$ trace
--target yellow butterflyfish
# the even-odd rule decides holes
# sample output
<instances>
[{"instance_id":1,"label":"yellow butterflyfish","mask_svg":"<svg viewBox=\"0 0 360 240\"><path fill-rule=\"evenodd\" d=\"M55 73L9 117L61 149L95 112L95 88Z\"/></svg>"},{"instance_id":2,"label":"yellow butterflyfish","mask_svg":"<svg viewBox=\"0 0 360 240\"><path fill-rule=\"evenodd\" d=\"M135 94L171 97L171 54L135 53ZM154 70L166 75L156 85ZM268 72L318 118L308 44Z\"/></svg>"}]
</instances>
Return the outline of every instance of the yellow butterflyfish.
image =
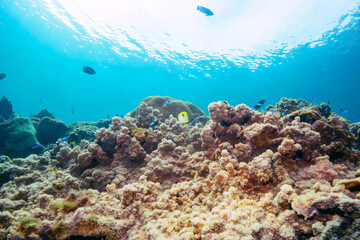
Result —
<instances>
[{"instance_id":1,"label":"yellow butterflyfish","mask_svg":"<svg viewBox=\"0 0 360 240\"><path fill-rule=\"evenodd\" d=\"M133 130L131 134L132 135L136 134L135 133L135 132L143 130L142 128L138 128L134 130Z\"/></svg>"},{"instance_id":2,"label":"yellow butterflyfish","mask_svg":"<svg viewBox=\"0 0 360 240\"><path fill-rule=\"evenodd\" d=\"M184 111L178 114L178 120L183 124L187 123L188 121L189 123L188 116L188 115L186 111Z\"/></svg>"}]
</instances>

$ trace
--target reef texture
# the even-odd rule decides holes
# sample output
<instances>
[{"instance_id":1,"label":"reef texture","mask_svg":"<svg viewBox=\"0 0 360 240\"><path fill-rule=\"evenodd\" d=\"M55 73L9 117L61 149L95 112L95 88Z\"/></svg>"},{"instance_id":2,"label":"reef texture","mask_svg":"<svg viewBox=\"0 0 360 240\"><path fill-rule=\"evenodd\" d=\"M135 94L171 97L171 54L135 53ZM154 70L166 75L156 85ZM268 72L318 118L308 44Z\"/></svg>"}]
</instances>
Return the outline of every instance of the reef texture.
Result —
<instances>
[{"instance_id":1,"label":"reef texture","mask_svg":"<svg viewBox=\"0 0 360 240\"><path fill-rule=\"evenodd\" d=\"M154 115L162 122L163 122L167 119L172 115L173 117L177 118L179 113L186 111L188 115L190 125L195 125L196 123L200 123L205 124L209 120L205 113L201 109L195 105L189 102L185 102L180 100L176 100L170 97L152 96L144 99L136 109L130 113L130 116L140 119L144 119L144 117L149 118L145 125L148 126L153 120L153 116L146 116L149 114L146 112L144 112L142 105L145 103L147 107L150 107L154 109L158 110L158 113Z\"/></svg>"},{"instance_id":2,"label":"reef texture","mask_svg":"<svg viewBox=\"0 0 360 240\"><path fill-rule=\"evenodd\" d=\"M68 141L78 145L83 140L93 141L95 139L97 130L102 127L109 127L111 120L109 119L100 121L96 123L88 122L77 122L67 126L65 123L60 120L55 118L48 110L44 109L30 119L24 118L12 112L12 106L10 101L3 97L0 101L0 153L5 154L11 158L18 157L25 157L31 154L37 154L42 153L52 148L54 143L59 139L64 137L68 137Z\"/></svg>"},{"instance_id":3,"label":"reef texture","mask_svg":"<svg viewBox=\"0 0 360 240\"><path fill-rule=\"evenodd\" d=\"M204 126L199 123L194 125L182 124L170 115L155 126L149 127L148 117L161 116L159 110L142 103L135 118L128 115L123 118L114 117L110 126L96 131L95 141L82 140L79 145L58 141L54 148L39 155L32 155L24 159L11 159L1 156L0 225L0 239L66 239L72 236L96 236L108 239L309 239L360 239L360 218L359 169L360 152L354 148L355 138L345 120L334 113L325 118L320 106L308 105L284 114L276 112L260 113L243 104L231 107L225 100L209 104L210 121Z\"/></svg>"}]
</instances>

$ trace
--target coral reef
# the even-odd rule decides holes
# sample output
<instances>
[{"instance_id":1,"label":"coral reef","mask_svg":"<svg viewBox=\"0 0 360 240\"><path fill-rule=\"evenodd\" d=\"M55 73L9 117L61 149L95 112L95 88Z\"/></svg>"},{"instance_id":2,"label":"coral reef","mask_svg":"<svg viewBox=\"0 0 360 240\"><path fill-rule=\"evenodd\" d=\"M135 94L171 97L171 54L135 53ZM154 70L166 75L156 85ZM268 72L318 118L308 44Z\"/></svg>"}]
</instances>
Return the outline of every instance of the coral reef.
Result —
<instances>
[{"instance_id":1,"label":"coral reef","mask_svg":"<svg viewBox=\"0 0 360 240\"><path fill-rule=\"evenodd\" d=\"M79 122L75 122L71 124L67 127L69 128L67 136L69 137L69 142L74 142L78 144L82 141L80 140L94 141L96 136L96 132L99 128L97 123ZM110 124L110 123L105 127L108 128Z\"/></svg>"},{"instance_id":2,"label":"coral reef","mask_svg":"<svg viewBox=\"0 0 360 240\"><path fill-rule=\"evenodd\" d=\"M36 136L39 142L45 145L49 143L57 142L56 141L56 140L65 136L68 130L68 128L65 123L60 120L51 118L49 117L42 117L36 129L37 133Z\"/></svg>"},{"instance_id":3,"label":"coral reef","mask_svg":"<svg viewBox=\"0 0 360 240\"><path fill-rule=\"evenodd\" d=\"M5 97L2 97L0 100L0 123L5 121L6 120L10 119L14 113L12 109L12 105L10 101Z\"/></svg>"},{"instance_id":4,"label":"coral reef","mask_svg":"<svg viewBox=\"0 0 360 240\"><path fill-rule=\"evenodd\" d=\"M100 128L104 127L108 128L111 122L111 119L102 120L98 122L77 122L66 126L66 124L59 119L55 119L53 115L46 109L42 110L36 115L33 116L29 119L21 117L13 112L11 102L3 96L0 101L0 153L5 154L11 158L18 157L25 157L31 154L39 154L52 148L52 146L59 138L68 137L69 141L78 144L83 140L94 141L96 131Z\"/></svg>"},{"instance_id":5,"label":"coral reef","mask_svg":"<svg viewBox=\"0 0 360 240\"><path fill-rule=\"evenodd\" d=\"M55 118L52 113L51 113L46 109L41 110L38 114L37 114L32 117L35 118L41 119L45 117L49 117L50 118L55 119Z\"/></svg>"},{"instance_id":6,"label":"coral reef","mask_svg":"<svg viewBox=\"0 0 360 240\"><path fill-rule=\"evenodd\" d=\"M173 117L177 117L180 112L186 111L188 114L190 124L202 123L204 125L208 120L208 118L204 112L198 107L191 103L182 101L180 100L176 100L170 97L153 96L145 98L140 104L138 108L131 112L129 116L137 118L142 118L147 117L141 106L144 102L149 107L159 110L158 119L163 122L171 116L169 115L173 115ZM149 116L149 125L153 120L153 116Z\"/></svg>"},{"instance_id":7,"label":"coral reef","mask_svg":"<svg viewBox=\"0 0 360 240\"><path fill-rule=\"evenodd\" d=\"M359 163L360 153L354 146L356 139L352 133L346 120L320 106L301 104L301 100L282 99L275 112L257 112L243 104L232 107L225 101L211 103L208 108L211 120L204 125L200 124L183 124L169 114L166 119L161 110L145 103L140 104L135 115L128 114L124 117L114 117L108 127L97 129L95 140L82 140L77 144L57 140L52 149L40 155L31 155L24 159L1 158L0 221L0 239L70 239L76 236L112 239L314 239L358 239L360 235ZM149 126L155 115L160 121L157 125Z\"/></svg>"},{"instance_id":8,"label":"coral reef","mask_svg":"<svg viewBox=\"0 0 360 240\"><path fill-rule=\"evenodd\" d=\"M2 154L19 157L23 157L29 155L30 153L34 153L39 152L40 147L40 143L38 141L36 137L36 130L33 126L28 119L20 117L13 117L12 119L6 122L0 124L0 131L1 135L0 146L0 150ZM38 146L38 148L34 148L34 146Z\"/></svg>"},{"instance_id":9,"label":"coral reef","mask_svg":"<svg viewBox=\"0 0 360 240\"><path fill-rule=\"evenodd\" d=\"M268 111L273 111L283 115L289 114L295 111L302 109L303 107L307 107L308 105L307 101L301 99L281 98L281 100L277 103L276 103L275 107L271 105L267 106L266 109Z\"/></svg>"}]
</instances>

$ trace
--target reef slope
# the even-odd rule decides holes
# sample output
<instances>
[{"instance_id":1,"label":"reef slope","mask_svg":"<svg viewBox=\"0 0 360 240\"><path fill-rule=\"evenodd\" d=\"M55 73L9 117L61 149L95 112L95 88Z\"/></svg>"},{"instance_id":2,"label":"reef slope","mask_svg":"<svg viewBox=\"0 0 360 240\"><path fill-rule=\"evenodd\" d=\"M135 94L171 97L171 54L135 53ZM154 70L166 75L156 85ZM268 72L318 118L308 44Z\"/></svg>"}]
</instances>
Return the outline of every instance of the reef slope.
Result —
<instances>
[{"instance_id":1,"label":"reef slope","mask_svg":"<svg viewBox=\"0 0 360 240\"><path fill-rule=\"evenodd\" d=\"M357 192L360 182L357 178L360 153L354 146L356 138L350 131L346 120L334 114L325 116L320 106L308 105L302 108L294 107L289 112L282 114L281 103L274 112L257 112L243 104L231 107L225 100L209 104L210 121L204 126L199 122L193 126L181 123L171 116L154 127L148 127L147 118L113 117L111 126L97 130L95 140L91 142L84 140L78 145L58 141L53 149L40 156L32 155L24 159L11 159L1 156L0 239L66 239L72 236L96 236L108 239L308 239L359 239L360 201ZM143 103L140 110L151 116L159 114L157 110Z\"/></svg>"}]
</instances>

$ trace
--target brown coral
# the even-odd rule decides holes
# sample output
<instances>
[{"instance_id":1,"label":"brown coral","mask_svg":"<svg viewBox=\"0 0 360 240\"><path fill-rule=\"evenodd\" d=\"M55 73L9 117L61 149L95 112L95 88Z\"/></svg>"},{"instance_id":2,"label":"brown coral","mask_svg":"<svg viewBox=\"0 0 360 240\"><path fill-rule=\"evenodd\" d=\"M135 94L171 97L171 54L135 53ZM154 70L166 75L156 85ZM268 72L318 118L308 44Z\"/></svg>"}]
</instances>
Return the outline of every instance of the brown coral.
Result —
<instances>
[{"instance_id":1,"label":"brown coral","mask_svg":"<svg viewBox=\"0 0 360 240\"><path fill-rule=\"evenodd\" d=\"M0 237L15 239L29 238L36 239L65 239L74 235L89 236L97 235L111 239L312 239L342 238L347 235L355 237L360 211L360 201L356 196L359 182L355 174L360 156L357 150L353 149L354 139L345 121L333 114L328 118L315 116L312 121L300 118L305 111L299 111L299 101L282 101L294 113L294 119L287 116L280 118L279 113L259 113L242 104L231 108L225 101L209 104L211 121L204 126L200 124L190 125L180 123L173 117L163 118L159 124L151 127L147 124L156 116L162 117L159 111L142 103L139 107L142 118L133 118L128 115L123 118L113 117L111 126L97 130L95 142L82 141L78 146L64 142L58 141L52 150L41 156L33 155L25 159L2 159L0 163L4 170L4 180L0 195Z\"/></svg>"}]
</instances>

